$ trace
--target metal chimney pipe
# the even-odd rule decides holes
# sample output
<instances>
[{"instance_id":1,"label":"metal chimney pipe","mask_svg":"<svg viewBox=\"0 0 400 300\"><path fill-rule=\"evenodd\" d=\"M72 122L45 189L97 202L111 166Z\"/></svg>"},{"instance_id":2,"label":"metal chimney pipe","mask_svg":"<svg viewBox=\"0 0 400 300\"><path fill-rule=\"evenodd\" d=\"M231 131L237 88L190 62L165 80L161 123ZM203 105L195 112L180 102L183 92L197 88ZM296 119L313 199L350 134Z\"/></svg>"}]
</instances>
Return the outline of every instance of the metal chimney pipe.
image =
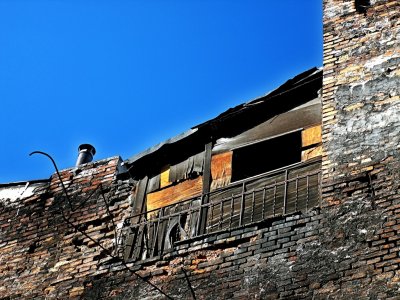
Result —
<instances>
[{"instance_id":1,"label":"metal chimney pipe","mask_svg":"<svg viewBox=\"0 0 400 300\"><path fill-rule=\"evenodd\" d=\"M79 153L78 158L75 165L76 167L83 164L91 162L93 159L94 154L95 156L96 151L94 147L92 145L88 144L81 144L78 148Z\"/></svg>"}]
</instances>

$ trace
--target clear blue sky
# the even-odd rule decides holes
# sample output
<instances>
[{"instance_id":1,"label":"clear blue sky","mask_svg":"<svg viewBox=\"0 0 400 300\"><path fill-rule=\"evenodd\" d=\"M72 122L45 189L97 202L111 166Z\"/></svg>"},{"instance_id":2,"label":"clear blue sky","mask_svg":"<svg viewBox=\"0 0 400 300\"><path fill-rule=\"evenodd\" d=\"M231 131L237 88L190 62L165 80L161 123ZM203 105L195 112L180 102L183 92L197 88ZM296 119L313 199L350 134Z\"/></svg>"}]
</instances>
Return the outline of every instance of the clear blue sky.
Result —
<instances>
[{"instance_id":1,"label":"clear blue sky","mask_svg":"<svg viewBox=\"0 0 400 300\"><path fill-rule=\"evenodd\" d=\"M60 168L73 167L77 156L77 146L82 143L92 143L97 149L96 159L119 155L124 159L213 117L230 107L262 95L299 73L314 66L322 66L322 0L262 0L258 1L238 0L148 1L118 0L101 1L87 0L0 0L0 120L1 124L0 183L47 178L54 172L50 162L44 157L27 155L34 150L41 150L53 155Z\"/></svg>"}]
</instances>

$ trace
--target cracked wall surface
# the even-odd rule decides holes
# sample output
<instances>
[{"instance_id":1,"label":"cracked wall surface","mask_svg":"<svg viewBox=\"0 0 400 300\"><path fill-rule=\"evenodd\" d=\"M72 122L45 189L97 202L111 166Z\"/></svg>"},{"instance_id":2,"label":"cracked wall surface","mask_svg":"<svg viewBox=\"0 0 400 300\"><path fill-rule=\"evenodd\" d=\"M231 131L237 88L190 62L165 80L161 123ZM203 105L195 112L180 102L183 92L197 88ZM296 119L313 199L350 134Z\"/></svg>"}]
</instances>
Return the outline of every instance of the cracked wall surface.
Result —
<instances>
[{"instance_id":1,"label":"cracked wall surface","mask_svg":"<svg viewBox=\"0 0 400 300\"><path fill-rule=\"evenodd\" d=\"M324 66L323 101L323 176L322 195L327 219L331 225L327 228L332 240L323 242L317 253L324 252L329 246L344 264L350 263L351 267L343 271L338 269L328 286L332 296L341 298L349 295L374 299L384 299L400 295L398 241L399 173L400 77L400 5L399 1L371 1L364 13L356 11L353 1L324 0ZM352 281L343 276L351 275Z\"/></svg>"}]
</instances>

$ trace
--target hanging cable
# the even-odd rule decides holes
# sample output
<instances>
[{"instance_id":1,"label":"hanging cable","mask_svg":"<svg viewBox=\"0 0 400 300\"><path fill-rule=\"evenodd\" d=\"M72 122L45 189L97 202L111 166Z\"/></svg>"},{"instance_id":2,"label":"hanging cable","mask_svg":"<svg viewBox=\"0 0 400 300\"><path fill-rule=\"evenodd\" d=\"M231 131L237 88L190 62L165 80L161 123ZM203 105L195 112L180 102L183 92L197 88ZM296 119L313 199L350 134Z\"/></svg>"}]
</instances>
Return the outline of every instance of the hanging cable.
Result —
<instances>
[{"instance_id":1,"label":"hanging cable","mask_svg":"<svg viewBox=\"0 0 400 300\"><path fill-rule=\"evenodd\" d=\"M62 208L60 206L59 210L61 214L64 221L78 232L82 234L105 252L108 256L117 261L121 263L125 268L144 282L152 287L168 299L174 300L173 298L165 293L161 289L139 274L134 270L131 269L127 264L124 259L114 255L106 248L73 223L66 217ZM35 151L29 154L30 156L34 154L41 154L49 158L53 164L59 179L63 188L64 193L72 210L72 204L69 196L63 182L57 166L53 158L48 154L44 152L40 151Z\"/></svg>"}]
</instances>

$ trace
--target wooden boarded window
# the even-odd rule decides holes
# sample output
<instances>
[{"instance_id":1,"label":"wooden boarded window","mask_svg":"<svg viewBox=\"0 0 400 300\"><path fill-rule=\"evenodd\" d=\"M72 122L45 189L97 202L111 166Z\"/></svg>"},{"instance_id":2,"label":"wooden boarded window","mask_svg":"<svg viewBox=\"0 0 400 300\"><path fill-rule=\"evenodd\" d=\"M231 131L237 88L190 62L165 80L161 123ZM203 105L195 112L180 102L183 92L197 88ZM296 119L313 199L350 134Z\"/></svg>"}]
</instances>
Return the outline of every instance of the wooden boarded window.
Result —
<instances>
[{"instance_id":1,"label":"wooden boarded window","mask_svg":"<svg viewBox=\"0 0 400 300\"><path fill-rule=\"evenodd\" d=\"M161 169L160 182L160 188L163 188L172 184L169 179L170 173L170 165L166 165Z\"/></svg>"},{"instance_id":2,"label":"wooden boarded window","mask_svg":"<svg viewBox=\"0 0 400 300\"><path fill-rule=\"evenodd\" d=\"M215 189L223 187L227 185L231 182L232 170L232 156L233 154L231 150L227 152L221 153L213 155L211 159L211 175L212 179L211 186L211 190L215 190Z\"/></svg>"},{"instance_id":3,"label":"wooden boarded window","mask_svg":"<svg viewBox=\"0 0 400 300\"><path fill-rule=\"evenodd\" d=\"M202 194L202 176L199 176L198 178L186 180L176 184L170 186L155 192L147 194L147 211L151 210L156 209L179 202L180 201Z\"/></svg>"},{"instance_id":4,"label":"wooden boarded window","mask_svg":"<svg viewBox=\"0 0 400 300\"><path fill-rule=\"evenodd\" d=\"M309 127L302 130L302 149L301 160L304 161L308 160L315 157L320 156L322 153L322 130L321 125L317 125L315 126Z\"/></svg>"}]
</instances>

